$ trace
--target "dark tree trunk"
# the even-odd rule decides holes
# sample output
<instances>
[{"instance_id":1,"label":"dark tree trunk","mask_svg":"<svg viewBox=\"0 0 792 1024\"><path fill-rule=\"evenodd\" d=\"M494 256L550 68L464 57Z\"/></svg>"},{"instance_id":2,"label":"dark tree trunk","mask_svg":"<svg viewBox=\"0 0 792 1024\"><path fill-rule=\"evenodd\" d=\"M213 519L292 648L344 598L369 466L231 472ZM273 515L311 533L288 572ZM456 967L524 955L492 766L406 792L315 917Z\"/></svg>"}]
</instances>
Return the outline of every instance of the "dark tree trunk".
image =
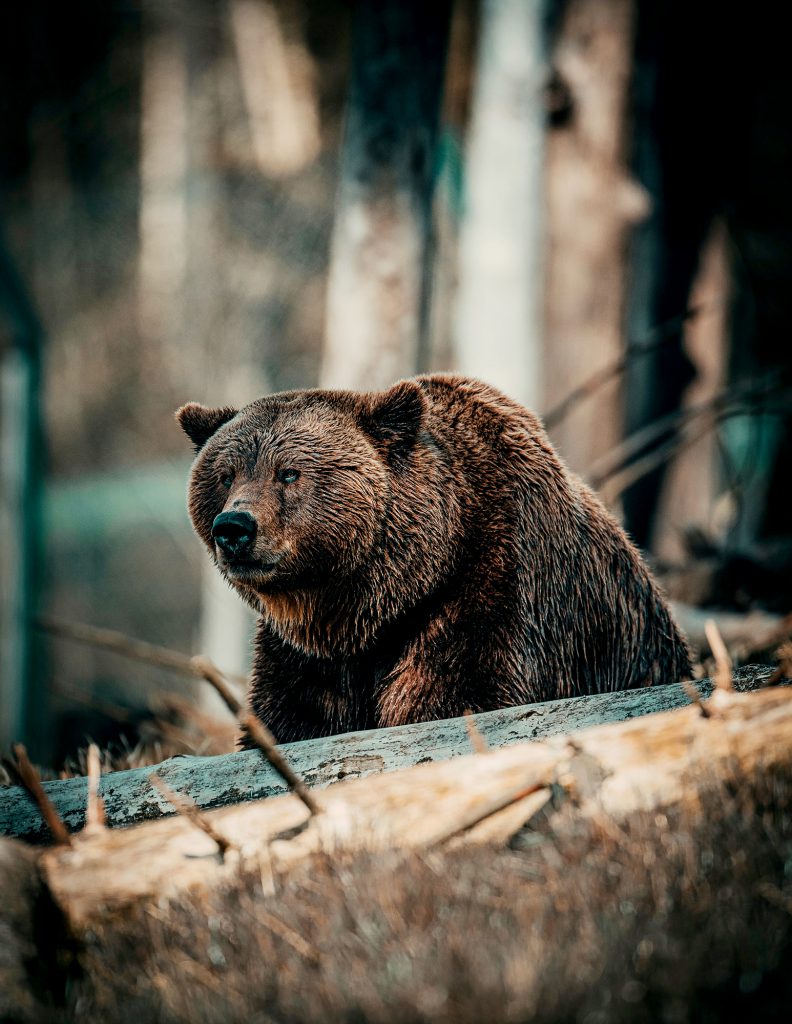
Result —
<instances>
[{"instance_id":1,"label":"dark tree trunk","mask_svg":"<svg viewBox=\"0 0 792 1024\"><path fill-rule=\"evenodd\" d=\"M438 127L450 23L451 0L423 3L418 0L383 0L374 4L364 0L357 5L353 29L351 67L329 285L327 327L321 382L326 386L381 387L417 369L427 306L425 290Z\"/></svg>"}]
</instances>

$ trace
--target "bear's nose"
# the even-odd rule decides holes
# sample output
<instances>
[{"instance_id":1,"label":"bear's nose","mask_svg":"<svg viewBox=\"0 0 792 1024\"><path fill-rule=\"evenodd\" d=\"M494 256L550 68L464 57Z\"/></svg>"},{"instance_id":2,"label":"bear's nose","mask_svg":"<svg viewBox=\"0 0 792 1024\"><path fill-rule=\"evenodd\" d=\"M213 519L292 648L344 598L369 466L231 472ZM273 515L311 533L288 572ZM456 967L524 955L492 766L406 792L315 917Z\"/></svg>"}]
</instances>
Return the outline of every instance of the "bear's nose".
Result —
<instances>
[{"instance_id":1,"label":"bear's nose","mask_svg":"<svg viewBox=\"0 0 792 1024\"><path fill-rule=\"evenodd\" d=\"M213 538L218 546L229 559L237 559L247 554L251 549L256 533L256 521L252 515L246 512L226 512L218 515L214 520L211 533Z\"/></svg>"}]
</instances>

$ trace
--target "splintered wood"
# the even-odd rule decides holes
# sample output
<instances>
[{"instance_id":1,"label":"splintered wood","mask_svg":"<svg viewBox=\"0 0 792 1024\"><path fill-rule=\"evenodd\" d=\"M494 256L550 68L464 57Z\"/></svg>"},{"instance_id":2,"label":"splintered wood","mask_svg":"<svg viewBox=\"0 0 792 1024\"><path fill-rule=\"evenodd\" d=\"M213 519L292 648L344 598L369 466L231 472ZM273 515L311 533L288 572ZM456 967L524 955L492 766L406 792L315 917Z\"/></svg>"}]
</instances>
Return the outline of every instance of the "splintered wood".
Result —
<instances>
[{"instance_id":1,"label":"splintered wood","mask_svg":"<svg viewBox=\"0 0 792 1024\"><path fill-rule=\"evenodd\" d=\"M104 830L74 837L71 847L51 847L40 856L44 878L77 934L111 910L177 897L186 891L207 891L231 879L240 866L279 876L314 853L403 848L428 849L447 842L505 842L540 812L551 829L559 799L579 815L618 822L639 811L663 809L695 800L716 780L792 766L792 689L781 687L750 694L720 690L707 718L694 706L532 743L526 743L383 775L337 783L314 795L322 813L312 814L293 793L204 813L214 833L228 838L230 845L222 858L216 842L184 816L149 822L127 829Z\"/></svg>"}]
</instances>

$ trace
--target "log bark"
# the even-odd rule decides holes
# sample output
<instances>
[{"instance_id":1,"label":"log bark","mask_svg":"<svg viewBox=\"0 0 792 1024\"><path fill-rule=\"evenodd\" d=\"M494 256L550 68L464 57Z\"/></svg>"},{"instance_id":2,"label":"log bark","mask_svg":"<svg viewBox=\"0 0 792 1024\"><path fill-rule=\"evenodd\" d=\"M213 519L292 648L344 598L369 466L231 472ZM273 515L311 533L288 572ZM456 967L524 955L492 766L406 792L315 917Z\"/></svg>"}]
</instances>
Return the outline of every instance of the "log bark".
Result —
<instances>
[{"instance_id":1,"label":"log bark","mask_svg":"<svg viewBox=\"0 0 792 1024\"><path fill-rule=\"evenodd\" d=\"M217 808L286 793L285 783L256 750L211 757L179 756L155 766L111 773L102 777L100 789L109 827L125 826L174 814L174 808L148 781L155 770L172 790L191 799L199 809ZM432 761L442 761L469 753L472 749L467 720L460 718L329 737L282 745L281 749L294 770L312 787L321 787L348 778L366 777ZM503 709L473 716L476 728L491 749L531 740L537 740L593 726L682 707L691 701L679 684L647 689L596 695ZM51 840L36 806L22 788L10 787L0 790L0 833L36 842ZM44 788L69 829L75 832L84 826L88 781L77 778L44 783ZM773 670L755 665L735 674L737 689L758 689ZM697 684L705 697L712 691L712 684L706 680Z\"/></svg>"},{"instance_id":2,"label":"log bark","mask_svg":"<svg viewBox=\"0 0 792 1024\"><path fill-rule=\"evenodd\" d=\"M240 867L259 870L264 885L319 851L336 855L351 850L430 849L449 842L506 842L519 830L539 824L545 834L572 816L618 826L635 813L664 811L702 798L714 780L792 767L792 689L772 687L751 695L718 688L708 702L706 716L698 705L582 731L573 737L562 736L372 778L338 783L317 796L322 810L311 817L294 795L208 812L212 834L222 836L227 847L223 855L215 839L187 817L148 823L131 830L109 830L80 837L72 846L47 849L41 856L42 875L76 935L91 928L109 912L174 898L188 890L200 894L233 879Z\"/></svg>"}]
</instances>

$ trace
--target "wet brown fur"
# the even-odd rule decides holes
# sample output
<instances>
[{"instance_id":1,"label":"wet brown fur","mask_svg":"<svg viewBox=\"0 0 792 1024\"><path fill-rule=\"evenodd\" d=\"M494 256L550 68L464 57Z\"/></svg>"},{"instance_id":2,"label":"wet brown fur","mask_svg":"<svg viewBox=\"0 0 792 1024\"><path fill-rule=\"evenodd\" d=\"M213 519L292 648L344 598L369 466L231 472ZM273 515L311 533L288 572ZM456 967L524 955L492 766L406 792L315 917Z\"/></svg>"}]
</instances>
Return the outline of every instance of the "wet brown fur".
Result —
<instances>
[{"instance_id":1,"label":"wet brown fur","mask_svg":"<svg viewBox=\"0 0 792 1024\"><path fill-rule=\"evenodd\" d=\"M239 411L187 405L176 414L198 451L191 479L188 504L194 526L230 581L260 613L249 704L281 741L445 717L547 699L677 681L690 671L688 650L636 549L590 489L564 466L535 415L485 383L456 376L432 375L401 382L382 394L302 390L266 397ZM215 515L229 509L248 510L258 521L257 557L264 562L282 558L268 578L231 574L217 554L210 532ZM274 473L288 467L302 473L296 484L279 484ZM233 486L225 491L220 478L233 474Z\"/></svg>"}]
</instances>

